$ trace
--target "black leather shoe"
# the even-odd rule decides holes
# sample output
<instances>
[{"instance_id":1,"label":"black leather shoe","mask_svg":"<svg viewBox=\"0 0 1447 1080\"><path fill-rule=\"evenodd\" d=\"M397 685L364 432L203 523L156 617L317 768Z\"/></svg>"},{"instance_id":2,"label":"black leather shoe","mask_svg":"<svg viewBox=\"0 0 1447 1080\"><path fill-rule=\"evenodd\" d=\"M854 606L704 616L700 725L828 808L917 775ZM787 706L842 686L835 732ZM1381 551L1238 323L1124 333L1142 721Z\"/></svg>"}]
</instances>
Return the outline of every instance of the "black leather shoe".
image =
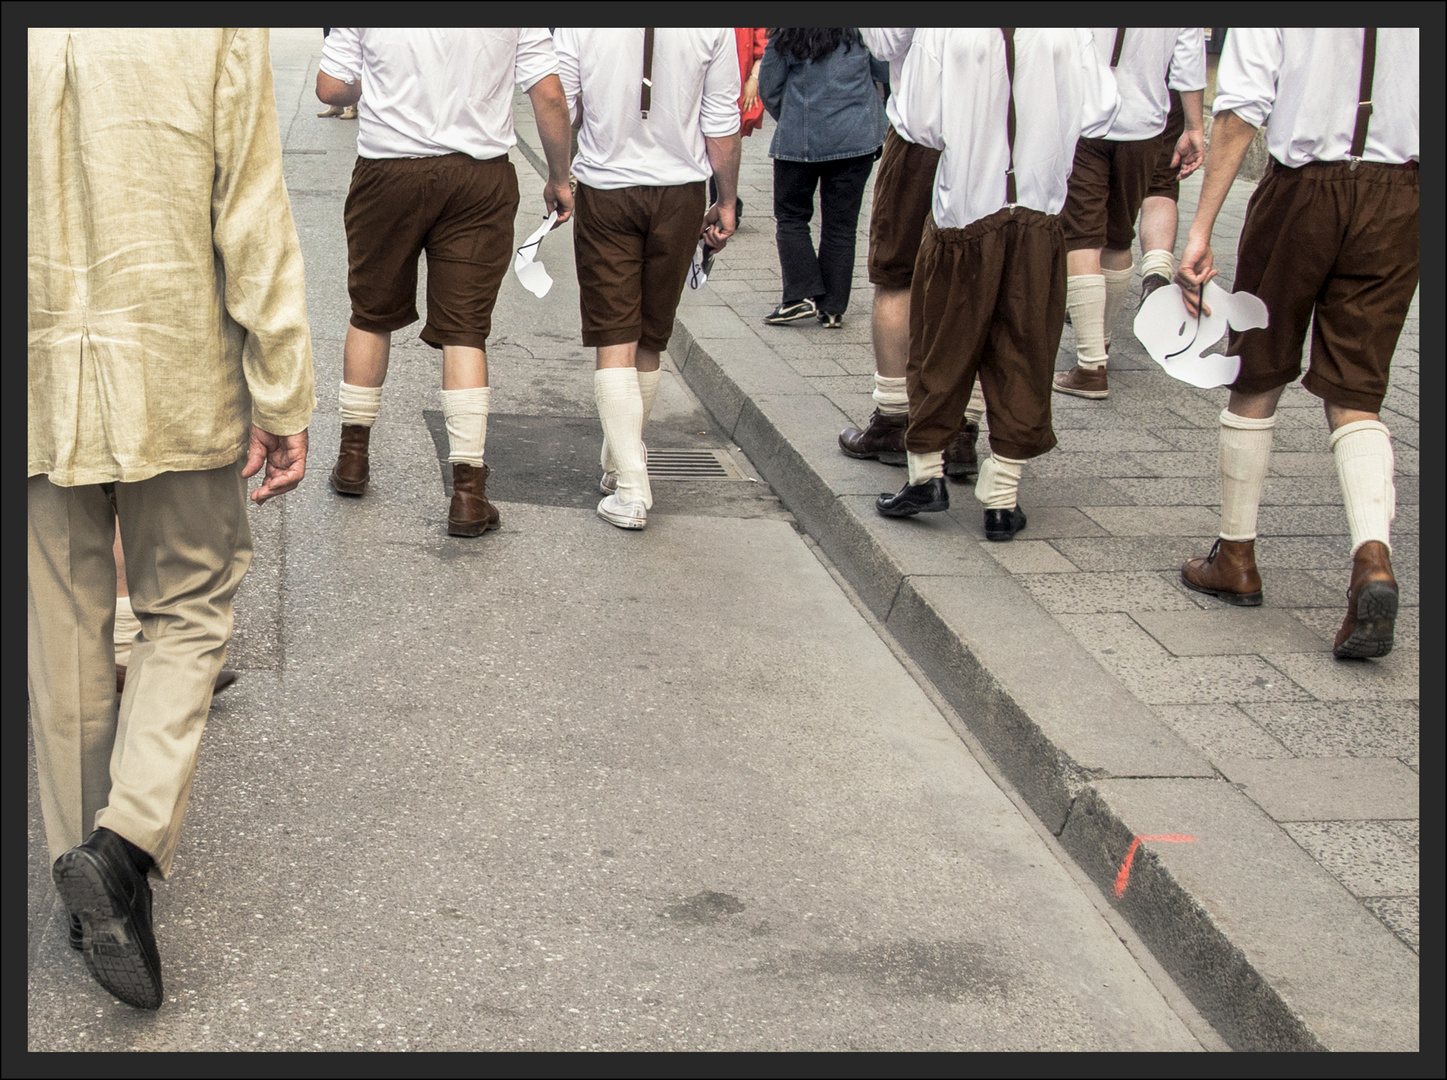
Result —
<instances>
[{"instance_id":1,"label":"black leather shoe","mask_svg":"<svg viewBox=\"0 0 1447 1080\"><path fill-rule=\"evenodd\" d=\"M1008 541L1026 526L1027 518L1018 506L1011 510L989 509L985 510L985 530L988 541Z\"/></svg>"},{"instance_id":2,"label":"black leather shoe","mask_svg":"<svg viewBox=\"0 0 1447 1080\"><path fill-rule=\"evenodd\" d=\"M70 947L78 951L83 950L83 929L79 918L70 914L68 937Z\"/></svg>"},{"instance_id":3,"label":"black leather shoe","mask_svg":"<svg viewBox=\"0 0 1447 1080\"><path fill-rule=\"evenodd\" d=\"M943 477L937 477L916 485L907 484L896 494L882 493L876 501L876 509L882 515L892 517L907 517L923 512L935 512L947 510L949 506L948 491Z\"/></svg>"},{"instance_id":4,"label":"black leather shoe","mask_svg":"<svg viewBox=\"0 0 1447 1080\"><path fill-rule=\"evenodd\" d=\"M133 852L139 851L113 831L99 827L81 844L61 855L53 865L52 877L68 910L81 924L83 957L92 976L115 997L136 1008L159 1009L163 994L159 955L152 927L152 893L144 873L135 864Z\"/></svg>"},{"instance_id":5,"label":"black leather shoe","mask_svg":"<svg viewBox=\"0 0 1447 1080\"><path fill-rule=\"evenodd\" d=\"M1169 279L1162 275L1153 273L1145 276L1142 280L1142 285L1139 305L1143 305L1147 298L1155 291L1171 283Z\"/></svg>"}]
</instances>

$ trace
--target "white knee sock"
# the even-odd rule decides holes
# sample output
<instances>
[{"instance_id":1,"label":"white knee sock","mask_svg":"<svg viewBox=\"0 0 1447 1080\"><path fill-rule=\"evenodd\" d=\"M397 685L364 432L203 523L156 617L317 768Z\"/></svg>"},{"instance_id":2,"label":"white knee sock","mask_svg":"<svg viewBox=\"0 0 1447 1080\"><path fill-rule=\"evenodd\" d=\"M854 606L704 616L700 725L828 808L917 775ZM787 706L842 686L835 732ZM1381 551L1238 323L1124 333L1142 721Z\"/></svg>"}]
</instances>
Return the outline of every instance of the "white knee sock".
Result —
<instances>
[{"instance_id":1,"label":"white knee sock","mask_svg":"<svg viewBox=\"0 0 1447 1080\"><path fill-rule=\"evenodd\" d=\"M1067 306L1076 337L1077 363L1082 367L1094 370L1106 365L1105 326L1106 283L1103 275L1076 275L1067 277Z\"/></svg>"},{"instance_id":2,"label":"white knee sock","mask_svg":"<svg viewBox=\"0 0 1447 1080\"><path fill-rule=\"evenodd\" d=\"M643 427L647 424L656 401L661 380L662 371L661 367L651 372L637 372L638 383L643 406ZM606 436L602 445L600 460L601 468L606 472L615 470L615 465Z\"/></svg>"},{"instance_id":3,"label":"white knee sock","mask_svg":"<svg viewBox=\"0 0 1447 1080\"><path fill-rule=\"evenodd\" d=\"M939 451L920 454L907 451L908 484L914 486L932 479L943 477L943 451Z\"/></svg>"},{"instance_id":4,"label":"white knee sock","mask_svg":"<svg viewBox=\"0 0 1447 1080\"><path fill-rule=\"evenodd\" d=\"M113 637L115 652L115 662L119 665L127 665L134 640L142 629L138 619L135 615L128 596L116 598L116 613Z\"/></svg>"},{"instance_id":5,"label":"white knee sock","mask_svg":"<svg viewBox=\"0 0 1447 1080\"><path fill-rule=\"evenodd\" d=\"M449 440L449 463L461 463L479 467L483 466L487 421L490 402L490 387L440 391Z\"/></svg>"},{"instance_id":6,"label":"white knee sock","mask_svg":"<svg viewBox=\"0 0 1447 1080\"><path fill-rule=\"evenodd\" d=\"M1112 339L1114 327L1127 296L1135 269L1134 263L1129 267L1122 270L1103 269L1102 273L1105 283L1106 293L1103 317L1104 343L1108 351Z\"/></svg>"},{"instance_id":7,"label":"white knee sock","mask_svg":"<svg viewBox=\"0 0 1447 1080\"><path fill-rule=\"evenodd\" d=\"M976 378L972 389L970 401L965 410L964 415L966 420L972 421L978 425L983 422L986 409L985 401L979 379Z\"/></svg>"},{"instance_id":8,"label":"white knee sock","mask_svg":"<svg viewBox=\"0 0 1447 1080\"><path fill-rule=\"evenodd\" d=\"M646 510L652 506L651 491L642 446L643 402L637 373L634 368L607 368L595 370L595 398L605 437L618 473L617 499L624 504L642 503Z\"/></svg>"},{"instance_id":9,"label":"white knee sock","mask_svg":"<svg viewBox=\"0 0 1447 1080\"><path fill-rule=\"evenodd\" d=\"M368 427L373 426L379 410L382 393L382 387L362 387L350 385L344 381L340 384L339 401L342 424L357 425Z\"/></svg>"},{"instance_id":10,"label":"white knee sock","mask_svg":"<svg viewBox=\"0 0 1447 1080\"><path fill-rule=\"evenodd\" d=\"M1269 461L1276 415L1263 419L1241 417L1224 408L1220 416L1220 465L1222 480L1222 516L1221 539L1237 543L1256 539L1256 521Z\"/></svg>"},{"instance_id":11,"label":"white knee sock","mask_svg":"<svg viewBox=\"0 0 1447 1080\"><path fill-rule=\"evenodd\" d=\"M903 416L908 414L908 403L905 377L892 378L881 376L877 371L874 375L874 384L873 399L881 416Z\"/></svg>"},{"instance_id":12,"label":"white knee sock","mask_svg":"<svg viewBox=\"0 0 1447 1080\"><path fill-rule=\"evenodd\" d=\"M975 490L976 498L988 509L1010 510L1015 508L1018 502L1018 488L1025 461L1006 458L994 453L981 463Z\"/></svg>"},{"instance_id":13,"label":"white knee sock","mask_svg":"<svg viewBox=\"0 0 1447 1080\"><path fill-rule=\"evenodd\" d=\"M1153 249L1144 253L1140 265L1142 277L1155 274L1165 278L1169 281L1173 279L1175 267L1173 253L1163 249Z\"/></svg>"},{"instance_id":14,"label":"white knee sock","mask_svg":"<svg viewBox=\"0 0 1447 1080\"><path fill-rule=\"evenodd\" d=\"M1387 427L1378 421L1360 421L1344 425L1332 433L1329 444L1334 456L1349 522L1353 558L1364 543L1377 540L1390 548L1390 525L1395 515L1394 455Z\"/></svg>"}]
</instances>

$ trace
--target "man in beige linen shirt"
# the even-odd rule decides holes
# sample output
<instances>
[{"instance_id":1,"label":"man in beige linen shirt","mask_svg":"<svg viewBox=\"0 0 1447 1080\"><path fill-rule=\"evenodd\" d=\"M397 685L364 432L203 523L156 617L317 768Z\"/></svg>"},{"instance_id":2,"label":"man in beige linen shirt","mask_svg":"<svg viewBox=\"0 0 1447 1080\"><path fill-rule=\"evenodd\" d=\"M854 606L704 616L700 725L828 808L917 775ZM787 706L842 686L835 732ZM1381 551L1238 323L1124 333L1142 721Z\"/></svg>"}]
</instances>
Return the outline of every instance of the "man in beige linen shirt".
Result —
<instances>
[{"instance_id":1,"label":"man in beige linen shirt","mask_svg":"<svg viewBox=\"0 0 1447 1080\"><path fill-rule=\"evenodd\" d=\"M258 504L294 488L304 475L308 425L315 403L301 255L284 184L266 30L250 29L160 30L29 29L28 34L28 685L42 807L56 885L71 915L71 936L95 979L134 1007L159 1008L163 988L146 874L169 875L215 680L232 630L232 599L252 559L245 478L267 470L251 499ZM133 646L124 694L116 701L112 636L117 581L112 546L117 523L123 540L131 599L143 632Z\"/></svg>"}]
</instances>

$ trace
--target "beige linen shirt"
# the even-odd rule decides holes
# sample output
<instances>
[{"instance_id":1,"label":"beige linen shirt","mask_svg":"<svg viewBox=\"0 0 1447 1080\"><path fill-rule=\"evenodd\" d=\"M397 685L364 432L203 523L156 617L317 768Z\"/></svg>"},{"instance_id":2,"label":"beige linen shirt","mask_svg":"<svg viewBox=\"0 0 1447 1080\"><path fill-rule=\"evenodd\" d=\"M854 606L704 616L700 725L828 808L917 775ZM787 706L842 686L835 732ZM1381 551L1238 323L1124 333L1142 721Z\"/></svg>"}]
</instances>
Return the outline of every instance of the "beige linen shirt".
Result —
<instances>
[{"instance_id":1,"label":"beige linen shirt","mask_svg":"<svg viewBox=\"0 0 1447 1080\"><path fill-rule=\"evenodd\" d=\"M33 29L28 34L28 475L46 474L59 486L146 479L163 472L212 469L233 463L246 450L251 422L279 436L306 429L316 402L301 253L283 177L266 29Z\"/></svg>"}]
</instances>

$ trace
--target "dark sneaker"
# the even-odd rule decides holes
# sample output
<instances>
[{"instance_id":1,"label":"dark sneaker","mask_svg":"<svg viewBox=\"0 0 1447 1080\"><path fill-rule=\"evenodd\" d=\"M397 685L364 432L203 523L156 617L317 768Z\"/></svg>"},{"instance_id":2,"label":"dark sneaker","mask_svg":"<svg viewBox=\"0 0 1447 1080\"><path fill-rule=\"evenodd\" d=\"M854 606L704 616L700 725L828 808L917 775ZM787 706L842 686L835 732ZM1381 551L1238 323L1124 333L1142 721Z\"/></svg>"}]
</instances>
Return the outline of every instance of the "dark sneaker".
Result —
<instances>
[{"instance_id":1,"label":"dark sneaker","mask_svg":"<svg viewBox=\"0 0 1447 1080\"><path fill-rule=\"evenodd\" d=\"M818 317L817 307L811 298L789 303L782 303L772 312L764 317L766 324L777 325L792 323Z\"/></svg>"},{"instance_id":2,"label":"dark sneaker","mask_svg":"<svg viewBox=\"0 0 1447 1080\"><path fill-rule=\"evenodd\" d=\"M985 531L988 541L1008 541L1026 526L1026 518L1018 505L1011 510L987 509L984 516Z\"/></svg>"},{"instance_id":3,"label":"dark sneaker","mask_svg":"<svg viewBox=\"0 0 1447 1080\"><path fill-rule=\"evenodd\" d=\"M842 315L820 312L818 316L819 321L824 328L829 329L838 329L842 328Z\"/></svg>"}]
</instances>

